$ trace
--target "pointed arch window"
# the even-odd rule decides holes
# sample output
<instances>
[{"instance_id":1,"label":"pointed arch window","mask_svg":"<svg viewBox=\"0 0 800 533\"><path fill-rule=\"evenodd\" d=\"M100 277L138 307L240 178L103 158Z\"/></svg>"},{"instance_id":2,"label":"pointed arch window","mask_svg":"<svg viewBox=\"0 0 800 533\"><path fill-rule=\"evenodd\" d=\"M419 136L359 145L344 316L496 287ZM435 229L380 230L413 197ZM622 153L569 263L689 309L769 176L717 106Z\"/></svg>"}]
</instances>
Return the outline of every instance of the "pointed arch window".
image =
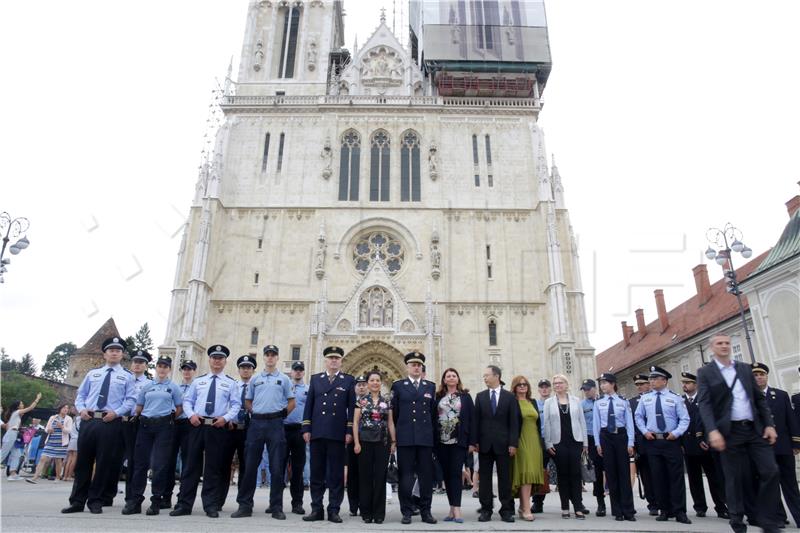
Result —
<instances>
[{"instance_id":1,"label":"pointed arch window","mask_svg":"<svg viewBox=\"0 0 800 533\"><path fill-rule=\"evenodd\" d=\"M250 345L254 346L258 344L258 340L259 334L258 328L253 327L251 331L250 344Z\"/></svg>"},{"instance_id":2,"label":"pointed arch window","mask_svg":"<svg viewBox=\"0 0 800 533\"><path fill-rule=\"evenodd\" d=\"M279 62L278 78L293 78L294 72L295 60L298 36L300 13L300 7L294 6L289 6L285 11L282 23L283 27L283 34L281 44Z\"/></svg>"},{"instance_id":3,"label":"pointed arch window","mask_svg":"<svg viewBox=\"0 0 800 533\"><path fill-rule=\"evenodd\" d=\"M360 154L360 137L356 131L352 130L348 130L343 134L341 142L339 184L339 201L357 201L359 193L359 176Z\"/></svg>"},{"instance_id":4,"label":"pointed arch window","mask_svg":"<svg viewBox=\"0 0 800 533\"><path fill-rule=\"evenodd\" d=\"M497 322L495 318L490 318L488 323L489 335L489 346L497 346Z\"/></svg>"},{"instance_id":5,"label":"pointed arch window","mask_svg":"<svg viewBox=\"0 0 800 533\"><path fill-rule=\"evenodd\" d=\"M420 147L419 136L415 131L409 130L402 135L401 158L401 201L421 201L420 171Z\"/></svg>"},{"instance_id":6,"label":"pointed arch window","mask_svg":"<svg viewBox=\"0 0 800 533\"><path fill-rule=\"evenodd\" d=\"M373 134L371 141L370 183L370 201L389 201L390 179L390 141L388 133L383 130L379 130Z\"/></svg>"}]
</instances>

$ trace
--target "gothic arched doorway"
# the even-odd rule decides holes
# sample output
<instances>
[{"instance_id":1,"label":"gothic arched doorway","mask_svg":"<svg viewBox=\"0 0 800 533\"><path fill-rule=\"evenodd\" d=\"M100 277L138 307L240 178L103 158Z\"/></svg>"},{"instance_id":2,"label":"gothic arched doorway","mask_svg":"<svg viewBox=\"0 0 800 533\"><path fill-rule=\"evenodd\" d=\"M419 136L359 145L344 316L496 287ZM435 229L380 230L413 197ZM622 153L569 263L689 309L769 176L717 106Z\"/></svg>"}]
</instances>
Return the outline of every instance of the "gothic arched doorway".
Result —
<instances>
[{"instance_id":1,"label":"gothic arched doorway","mask_svg":"<svg viewBox=\"0 0 800 533\"><path fill-rule=\"evenodd\" d=\"M345 355L342 366L344 371L354 376L362 375L368 371L373 370L380 372L387 391L393 382L406 376L406 371L402 353L392 346L381 341L370 341L358 346Z\"/></svg>"}]
</instances>

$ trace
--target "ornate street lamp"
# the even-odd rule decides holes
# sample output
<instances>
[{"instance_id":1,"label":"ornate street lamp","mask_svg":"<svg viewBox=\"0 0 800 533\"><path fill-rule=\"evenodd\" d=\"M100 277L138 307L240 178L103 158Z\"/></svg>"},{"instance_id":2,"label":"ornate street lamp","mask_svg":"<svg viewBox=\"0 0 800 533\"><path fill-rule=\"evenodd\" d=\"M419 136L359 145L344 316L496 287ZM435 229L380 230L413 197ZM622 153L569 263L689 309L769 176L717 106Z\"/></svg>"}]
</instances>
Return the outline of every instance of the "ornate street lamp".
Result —
<instances>
[{"instance_id":1,"label":"ornate street lamp","mask_svg":"<svg viewBox=\"0 0 800 533\"><path fill-rule=\"evenodd\" d=\"M710 260L714 260L721 266L728 265L723 274L727 280L727 292L736 296L739 307L739 312L747 343L750 354L751 362L756 362L750 335L746 320L745 313L735 269L732 262L732 252L740 253L745 260L752 256L752 250L743 243L741 231L730 223L726 223L723 229L709 228L706 234L707 239L710 244L704 255ZM716 251L712 244L718 248Z\"/></svg>"},{"instance_id":2,"label":"ornate street lamp","mask_svg":"<svg viewBox=\"0 0 800 533\"><path fill-rule=\"evenodd\" d=\"M4 283L4 279L3 275L7 272L7 265L10 264L10 258L4 257L8 243L13 239L17 239L15 243L8 247L8 251L13 255L16 255L29 246L30 242L25 235L30 225L28 219L23 217L13 218L5 211L0 214L0 235L2 235L2 249L0 249L0 283Z\"/></svg>"}]
</instances>

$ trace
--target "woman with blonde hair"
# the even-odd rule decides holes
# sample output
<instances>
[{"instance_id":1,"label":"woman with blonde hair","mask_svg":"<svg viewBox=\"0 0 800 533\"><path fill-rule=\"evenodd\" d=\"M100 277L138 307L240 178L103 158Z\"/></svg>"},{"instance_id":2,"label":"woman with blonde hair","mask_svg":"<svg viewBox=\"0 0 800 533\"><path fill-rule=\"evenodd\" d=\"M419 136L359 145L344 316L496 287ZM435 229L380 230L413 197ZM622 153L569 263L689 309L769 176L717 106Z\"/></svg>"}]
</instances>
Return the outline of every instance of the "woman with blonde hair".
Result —
<instances>
[{"instance_id":1,"label":"woman with blonde hair","mask_svg":"<svg viewBox=\"0 0 800 533\"><path fill-rule=\"evenodd\" d=\"M572 501L576 519L585 519L582 494L581 457L588 449L588 436L586 423L579 399L569 393L569 381L565 375L558 374L551 378L554 394L545 401L543 411L543 429L545 444L548 453L553 457L556 464L558 490L561 501L562 518L570 518L569 505Z\"/></svg>"},{"instance_id":2,"label":"woman with blonde hair","mask_svg":"<svg viewBox=\"0 0 800 533\"><path fill-rule=\"evenodd\" d=\"M519 517L529 522L534 520L534 516L531 511L531 494L533 486L541 486L544 482L544 457L540 415L537 403L531 398L531 388L529 380L523 376L519 375L512 379L511 390L519 403L521 416L519 446L517 452L511 459L512 495L520 497Z\"/></svg>"}]
</instances>

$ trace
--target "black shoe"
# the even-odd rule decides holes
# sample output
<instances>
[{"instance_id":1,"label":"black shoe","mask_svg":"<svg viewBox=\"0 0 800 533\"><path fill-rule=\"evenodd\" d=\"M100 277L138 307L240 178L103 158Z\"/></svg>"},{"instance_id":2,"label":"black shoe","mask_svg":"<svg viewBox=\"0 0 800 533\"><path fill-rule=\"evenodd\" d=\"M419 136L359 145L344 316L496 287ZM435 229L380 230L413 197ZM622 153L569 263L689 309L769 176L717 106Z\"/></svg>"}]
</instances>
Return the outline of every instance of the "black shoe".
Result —
<instances>
[{"instance_id":1,"label":"black shoe","mask_svg":"<svg viewBox=\"0 0 800 533\"><path fill-rule=\"evenodd\" d=\"M315 521L320 521L324 520L324 515L323 511L312 511L311 513L306 516L305 516L301 519L308 522Z\"/></svg>"},{"instance_id":2,"label":"black shoe","mask_svg":"<svg viewBox=\"0 0 800 533\"><path fill-rule=\"evenodd\" d=\"M602 517L606 516L606 507L604 506L600 506L595 513L597 517Z\"/></svg>"},{"instance_id":3,"label":"black shoe","mask_svg":"<svg viewBox=\"0 0 800 533\"><path fill-rule=\"evenodd\" d=\"M236 511L231 514L231 518L250 517L252 516L252 509L250 508L240 506Z\"/></svg>"},{"instance_id":4,"label":"black shoe","mask_svg":"<svg viewBox=\"0 0 800 533\"><path fill-rule=\"evenodd\" d=\"M706 516L706 511L697 511L696 513L696 517L701 518L707 517Z\"/></svg>"},{"instance_id":5,"label":"black shoe","mask_svg":"<svg viewBox=\"0 0 800 533\"><path fill-rule=\"evenodd\" d=\"M301 504L300 506L293 506L291 511L293 514L304 515L305 513L305 511Z\"/></svg>"},{"instance_id":6,"label":"black shoe","mask_svg":"<svg viewBox=\"0 0 800 533\"><path fill-rule=\"evenodd\" d=\"M159 515L160 511L160 507L158 506L151 505L147 510L145 514L148 516L152 516Z\"/></svg>"},{"instance_id":7,"label":"black shoe","mask_svg":"<svg viewBox=\"0 0 800 533\"><path fill-rule=\"evenodd\" d=\"M635 516L633 515L627 515L629 516L624 516L624 520L627 521L635 522L636 520Z\"/></svg>"},{"instance_id":8,"label":"black shoe","mask_svg":"<svg viewBox=\"0 0 800 533\"><path fill-rule=\"evenodd\" d=\"M279 510L275 510L271 515L273 519L284 520L286 519L286 516L283 511Z\"/></svg>"},{"instance_id":9,"label":"black shoe","mask_svg":"<svg viewBox=\"0 0 800 533\"><path fill-rule=\"evenodd\" d=\"M91 514L101 514L103 513L102 506L90 506L89 509Z\"/></svg>"},{"instance_id":10,"label":"black shoe","mask_svg":"<svg viewBox=\"0 0 800 533\"><path fill-rule=\"evenodd\" d=\"M191 510L183 507L177 507L169 513L169 516L174 517L180 516L189 515L191 514Z\"/></svg>"},{"instance_id":11,"label":"black shoe","mask_svg":"<svg viewBox=\"0 0 800 533\"><path fill-rule=\"evenodd\" d=\"M481 512L478 518L479 523L480 522L487 522L491 521L491 514L486 512Z\"/></svg>"},{"instance_id":12,"label":"black shoe","mask_svg":"<svg viewBox=\"0 0 800 533\"><path fill-rule=\"evenodd\" d=\"M406 524L411 524L412 520L411 517L412 516L404 515L401 520L401 524L408 525Z\"/></svg>"},{"instance_id":13,"label":"black shoe","mask_svg":"<svg viewBox=\"0 0 800 533\"><path fill-rule=\"evenodd\" d=\"M624 517L622 516L615 516L615 521L623 521L624 519Z\"/></svg>"},{"instance_id":14,"label":"black shoe","mask_svg":"<svg viewBox=\"0 0 800 533\"><path fill-rule=\"evenodd\" d=\"M535 504L533 505L532 506L532 513L535 514L539 514L543 512L543 504Z\"/></svg>"},{"instance_id":15,"label":"black shoe","mask_svg":"<svg viewBox=\"0 0 800 533\"><path fill-rule=\"evenodd\" d=\"M377 518L372 521L376 524L382 524L384 520L385 519L379 518Z\"/></svg>"},{"instance_id":16,"label":"black shoe","mask_svg":"<svg viewBox=\"0 0 800 533\"><path fill-rule=\"evenodd\" d=\"M333 513L329 512L328 515L328 521L334 523L342 523L342 519L340 517L338 513Z\"/></svg>"},{"instance_id":17,"label":"black shoe","mask_svg":"<svg viewBox=\"0 0 800 533\"><path fill-rule=\"evenodd\" d=\"M429 512L427 513L422 513L421 518L422 522L430 524L434 524L438 522L437 521Z\"/></svg>"},{"instance_id":18,"label":"black shoe","mask_svg":"<svg viewBox=\"0 0 800 533\"><path fill-rule=\"evenodd\" d=\"M659 516L660 514L658 510L656 509L650 509L649 511L649 515L652 516Z\"/></svg>"},{"instance_id":19,"label":"black shoe","mask_svg":"<svg viewBox=\"0 0 800 533\"><path fill-rule=\"evenodd\" d=\"M358 516L358 510L350 510L349 512L349 516L353 517Z\"/></svg>"},{"instance_id":20,"label":"black shoe","mask_svg":"<svg viewBox=\"0 0 800 533\"><path fill-rule=\"evenodd\" d=\"M723 511L721 512L717 512L717 517L723 519L730 519L730 516L728 512L727 511Z\"/></svg>"},{"instance_id":21,"label":"black shoe","mask_svg":"<svg viewBox=\"0 0 800 533\"><path fill-rule=\"evenodd\" d=\"M501 514L501 520L504 522L510 523L514 523L515 521L515 519L513 515L508 515L502 516Z\"/></svg>"},{"instance_id":22,"label":"black shoe","mask_svg":"<svg viewBox=\"0 0 800 533\"><path fill-rule=\"evenodd\" d=\"M210 518L219 518L219 513L217 510L213 509L206 511L206 516Z\"/></svg>"},{"instance_id":23,"label":"black shoe","mask_svg":"<svg viewBox=\"0 0 800 533\"><path fill-rule=\"evenodd\" d=\"M418 507L414 506L412 509L411 515L414 516L420 515L420 510Z\"/></svg>"},{"instance_id":24,"label":"black shoe","mask_svg":"<svg viewBox=\"0 0 800 533\"><path fill-rule=\"evenodd\" d=\"M159 507L161 509L168 509L172 508L172 503L171 498L167 498L169 499L164 499L160 502Z\"/></svg>"},{"instance_id":25,"label":"black shoe","mask_svg":"<svg viewBox=\"0 0 800 533\"><path fill-rule=\"evenodd\" d=\"M667 521L668 521L669 518L667 514L659 514L655 519L655 520L660 522Z\"/></svg>"},{"instance_id":26,"label":"black shoe","mask_svg":"<svg viewBox=\"0 0 800 533\"><path fill-rule=\"evenodd\" d=\"M106 500L102 502L102 507L109 507L113 506L113 499L111 500Z\"/></svg>"},{"instance_id":27,"label":"black shoe","mask_svg":"<svg viewBox=\"0 0 800 533\"><path fill-rule=\"evenodd\" d=\"M271 514L273 511L271 507L272 506L270 506L266 508L265 511L266 514Z\"/></svg>"},{"instance_id":28,"label":"black shoe","mask_svg":"<svg viewBox=\"0 0 800 533\"><path fill-rule=\"evenodd\" d=\"M141 513L141 506L139 505L130 505L126 504L122 511L123 516L124 515L139 514Z\"/></svg>"},{"instance_id":29,"label":"black shoe","mask_svg":"<svg viewBox=\"0 0 800 533\"><path fill-rule=\"evenodd\" d=\"M676 521L679 523L687 524L691 524L692 523L685 513L680 513L676 515Z\"/></svg>"},{"instance_id":30,"label":"black shoe","mask_svg":"<svg viewBox=\"0 0 800 533\"><path fill-rule=\"evenodd\" d=\"M372 518L362 516L362 521L365 523L371 523L373 522Z\"/></svg>"},{"instance_id":31,"label":"black shoe","mask_svg":"<svg viewBox=\"0 0 800 533\"><path fill-rule=\"evenodd\" d=\"M84 511L84 505L82 504L71 504L71 505L62 509L61 512L62 513L66 514L82 512Z\"/></svg>"}]
</instances>

